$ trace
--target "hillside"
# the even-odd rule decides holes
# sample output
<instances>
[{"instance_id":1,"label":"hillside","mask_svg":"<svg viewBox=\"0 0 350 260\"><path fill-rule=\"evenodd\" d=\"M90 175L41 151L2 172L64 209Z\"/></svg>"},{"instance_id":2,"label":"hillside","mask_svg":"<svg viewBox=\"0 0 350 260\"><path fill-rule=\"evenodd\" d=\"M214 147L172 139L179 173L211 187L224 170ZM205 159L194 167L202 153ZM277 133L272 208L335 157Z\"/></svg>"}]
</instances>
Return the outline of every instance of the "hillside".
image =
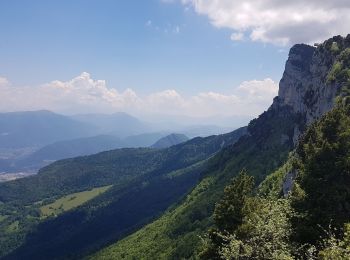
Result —
<instances>
[{"instance_id":1,"label":"hillside","mask_svg":"<svg viewBox=\"0 0 350 260\"><path fill-rule=\"evenodd\" d=\"M119 148L148 147L157 140L165 135L164 133L147 133L139 135L129 136L122 139L118 137L109 135L100 135L96 136L79 138L55 142L47 145L34 151L29 152L29 154L24 154L16 158L4 160L0 161L0 171L11 172L21 172L36 173L40 168L44 167L57 160L90 155L105 151L113 150Z\"/></svg>"},{"instance_id":2,"label":"hillside","mask_svg":"<svg viewBox=\"0 0 350 260\"><path fill-rule=\"evenodd\" d=\"M257 190L254 189L254 179L244 170L228 184L225 188L223 197L216 203L213 216L214 224L204 237L204 241L198 255L202 259L344 259L350 259L349 220L350 210L348 206L350 177L349 172L350 130L350 109L349 96L342 94L337 100L335 108L328 112L310 126L299 141L296 148L285 165L267 177ZM345 84L343 90L349 90L350 84ZM350 83L350 74L348 78L346 83Z\"/></svg>"},{"instance_id":3,"label":"hillside","mask_svg":"<svg viewBox=\"0 0 350 260\"><path fill-rule=\"evenodd\" d=\"M151 146L153 148L155 148L160 149L165 148L182 143L188 140L188 137L182 134L170 134L160 139Z\"/></svg>"},{"instance_id":4,"label":"hillside","mask_svg":"<svg viewBox=\"0 0 350 260\"><path fill-rule=\"evenodd\" d=\"M50 258L71 254L76 255L93 250L119 238L148 222L178 200L192 188L196 185L200 173L206 164L206 160L222 148L235 142L246 133L246 129L242 128L228 134L203 138L195 138L184 143L161 150L146 148L113 150L95 155L59 161L39 171L37 175L27 178L6 183L0 184L0 200L2 204L0 214L7 216L5 221L0 222L1 235L0 239L3 251L20 247L8 257L34 258L44 255ZM49 204L67 195L107 185L114 185L108 191L75 209L43 221L38 218L38 211L39 207ZM5 230L15 221L22 228L10 233Z\"/></svg>"},{"instance_id":5,"label":"hillside","mask_svg":"<svg viewBox=\"0 0 350 260\"><path fill-rule=\"evenodd\" d=\"M215 204L222 196L224 188L230 181L236 175L244 168L254 177L257 185L287 160L288 154L298 142L299 135L305 131L306 127L333 108L336 97L347 91L345 87L349 85L349 62L348 52L350 45L350 35L345 38L339 36L328 40L316 48L305 45L296 45L290 51L284 74L280 82L279 96L275 98L271 107L257 119L252 121L248 127L248 134L231 147L227 147L210 160L210 165L201 176L201 182L186 198L183 202L172 208L156 221L117 243L106 248L92 257L97 259L114 258L120 259L141 258L148 259L154 257L168 259L190 258L199 253L201 244L198 236L203 236L208 228L214 224L212 217ZM274 187L273 180L284 178L283 171L277 171L275 175L270 181L270 187Z\"/></svg>"}]
</instances>

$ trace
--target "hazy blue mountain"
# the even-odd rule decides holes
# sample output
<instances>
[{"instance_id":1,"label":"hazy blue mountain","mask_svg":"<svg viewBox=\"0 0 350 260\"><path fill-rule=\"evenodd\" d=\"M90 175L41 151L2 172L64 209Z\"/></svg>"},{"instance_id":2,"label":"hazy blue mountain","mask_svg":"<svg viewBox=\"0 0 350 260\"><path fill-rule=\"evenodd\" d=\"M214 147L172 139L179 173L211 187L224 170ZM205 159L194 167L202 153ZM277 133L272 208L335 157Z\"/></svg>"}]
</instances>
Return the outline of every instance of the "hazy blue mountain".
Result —
<instances>
[{"instance_id":1,"label":"hazy blue mountain","mask_svg":"<svg viewBox=\"0 0 350 260\"><path fill-rule=\"evenodd\" d=\"M174 129L163 130L173 125L169 124L146 123L130 115L121 112L113 114L92 114L69 116L60 115L49 111L30 111L28 112L20 112L4 113L0 114L0 172L11 172L26 171L35 172L40 168L56 160L92 154L108 150L125 147L148 147L152 145L161 138L175 131L183 133L190 137L205 136L221 133L229 132L229 129L223 129L219 127L210 125L190 126L183 126L181 120L180 123L174 122Z\"/></svg>"},{"instance_id":2,"label":"hazy blue mountain","mask_svg":"<svg viewBox=\"0 0 350 260\"><path fill-rule=\"evenodd\" d=\"M127 137L123 139L118 137L109 135L101 135L90 137L62 141L47 145L43 147L31 154L10 162L4 160L2 164L0 160L0 170L16 172L17 171L24 171L35 172L41 168L53 162L58 160L82 156L90 155L119 148L148 147L165 135L164 133L148 133Z\"/></svg>"},{"instance_id":3,"label":"hazy blue mountain","mask_svg":"<svg viewBox=\"0 0 350 260\"><path fill-rule=\"evenodd\" d=\"M169 133L163 132L156 132L152 133L146 133L137 135L129 136L123 139L124 147L148 147L155 143L155 142L161 138L162 138L168 134Z\"/></svg>"},{"instance_id":4,"label":"hazy blue mountain","mask_svg":"<svg viewBox=\"0 0 350 260\"><path fill-rule=\"evenodd\" d=\"M57 160L92 154L104 151L125 147L146 147L150 146L159 139L168 133L149 133L145 134L148 128L145 124L136 118L124 113L118 113L110 115L102 114L78 115L73 117L61 115L48 111L32 111L28 112L0 113L0 172L17 172L22 171L31 172L35 172L40 168L47 165L52 162ZM123 141L119 136L123 136Z\"/></svg>"},{"instance_id":5,"label":"hazy blue mountain","mask_svg":"<svg viewBox=\"0 0 350 260\"><path fill-rule=\"evenodd\" d=\"M154 148L159 148L157 149L165 148L182 143L190 139L185 135L183 134L175 134L175 133L166 136L160 139L151 146Z\"/></svg>"},{"instance_id":6,"label":"hazy blue mountain","mask_svg":"<svg viewBox=\"0 0 350 260\"><path fill-rule=\"evenodd\" d=\"M31 111L29 112L22 112L0 113L0 148L7 148L40 147L55 142L63 140L92 135L94 131L94 127L85 123L76 121L68 117L48 111Z\"/></svg>"},{"instance_id":7,"label":"hazy blue mountain","mask_svg":"<svg viewBox=\"0 0 350 260\"><path fill-rule=\"evenodd\" d=\"M230 132L234 130L236 128L224 127L223 127L215 125L190 125L186 127L184 127L179 131L177 132L180 132L191 138L199 136L205 137L206 136L222 134Z\"/></svg>"},{"instance_id":8,"label":"hazy blue mountain","mask_svg":"<svg viewBox=\"0 0 350 260\"><path fill-rule=\"evenodd\" d=\"M102 135L97 136L82 138L57 142L48 145L41 148L32 154L19 160L15 161L15 168L18 170L35 171L42 167L43 167L57 160L81 156L94 154L99 152L106 151L114 149L123 147L124 145L123 141L119 138L114 136Z\"/></svg>"},{"instance_id":9,"label":"hazy blue mountain","mask_svg":"<svg viewBox=\"0 0 350 260\"><path fill-rule=\"evenodd\" d=\"M90 124L96 127L99 133L103 134L107 134L114 135L120 137L125 137L133 135L142 134L140 133L150 132L150 126L146 123L141 121L135 117L123 112L119 112L112 114L88 114L78 115L72 116L73 119L81 122Z\"/></svg>"},{"instance_id":10,"label":"hazy blue mountain","mask_svg":"<svg viewBox=\"0 0 350 260\"><path fill-rule=\"evenodd\" d=\"M248 124L253 118L252 116L220 116L220 115L204 117L196 117L181 115L160 115L155 114L153 115L149 115L143 119L148 122L152 122L152 126L153 126L157 129L162 129L170 131L170 132L183 133L187 130L194 130L198 129L201 136L205 135L220 134L229 132L240 127ZM194 131L195 136L198 136L198 131ZM189 135L188 135L190 137L194 137Z\"/></svg>"}]
</instances>

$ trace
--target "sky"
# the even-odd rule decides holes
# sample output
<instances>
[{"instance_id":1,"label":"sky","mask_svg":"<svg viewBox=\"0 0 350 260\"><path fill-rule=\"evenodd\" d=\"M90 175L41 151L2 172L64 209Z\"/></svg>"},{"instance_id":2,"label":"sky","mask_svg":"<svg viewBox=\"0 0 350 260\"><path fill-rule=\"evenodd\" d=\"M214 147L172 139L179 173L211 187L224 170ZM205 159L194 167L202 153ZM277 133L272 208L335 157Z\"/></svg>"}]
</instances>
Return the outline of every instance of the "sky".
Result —
<instances>
[{"instance_id":1,"label":"sky","mask_svg":"<svg viewBox=\"0 0 350 260\"><path fill-rule=\"evenodd\" d=\"M241 116L254 117L268 108L278 91L278 83L282 75L289 48L296 43L313 43L322 41L336 34L347 35L350 22L350 0L298 0L292 1L270 0L117 0L39 0L33 1L1 0L0 8L0 112L46 109L65 114L88 113L110 113L122 111L138 116L153 114L182 115L198 117L221 116Z\"/></svg>"}]
</instances>

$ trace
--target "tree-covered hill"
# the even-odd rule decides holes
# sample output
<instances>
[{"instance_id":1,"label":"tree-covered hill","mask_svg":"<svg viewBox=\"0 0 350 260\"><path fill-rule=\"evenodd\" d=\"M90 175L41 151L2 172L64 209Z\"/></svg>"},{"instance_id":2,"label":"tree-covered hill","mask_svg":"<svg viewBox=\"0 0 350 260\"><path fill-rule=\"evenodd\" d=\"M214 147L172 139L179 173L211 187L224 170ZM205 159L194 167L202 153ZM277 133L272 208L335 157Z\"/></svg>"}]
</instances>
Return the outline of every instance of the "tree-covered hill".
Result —
<instances>
[{"instance_id":1,"label":"tree-covered hill","mask_svg":"<svg viewBox=\"0 0 350 260\"><path fill-rule=\"evenodd\" d=\"M161 149L161 148L165 148L182 143L188 140L188 138L186 135L182 134L170 134L160 139L151 146L151 147Z\"/></svg>"},{"instance_id":2,"label":"tree-covered hill","mask_svg":"<svg viewBox=\"0 0 350 260\"><path fill-rule=\"evenodd\" d=\"M139 148L135 149L122 149L105 152L95 155L76 158L59 161L42 169L37 175L27 178L1 184L0 188L1 214L7 217L0 223L2 247L5 253L16 247L23 245L7 257L19 258L39 258L43 256L50 258L84 254L115 240L146 223L177 201L198 183L199 174L206 164L206 160L221 149L234 143L247 132L245 127L228 134L194 139L181 144L164 149ZM107 185L113 185L109 190L75 209L44 220L38 218L39 207L63 196ZM8 226L15 223L18 228L13 232L7 232Z\"/></svg>"}]
</instances>

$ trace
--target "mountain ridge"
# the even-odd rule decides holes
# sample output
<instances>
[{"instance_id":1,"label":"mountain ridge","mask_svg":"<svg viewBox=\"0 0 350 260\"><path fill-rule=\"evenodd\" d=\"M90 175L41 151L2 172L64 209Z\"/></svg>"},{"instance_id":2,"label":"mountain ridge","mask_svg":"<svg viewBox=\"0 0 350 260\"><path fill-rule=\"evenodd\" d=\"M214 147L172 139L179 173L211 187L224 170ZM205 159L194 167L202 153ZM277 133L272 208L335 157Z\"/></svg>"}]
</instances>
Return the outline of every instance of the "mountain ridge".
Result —
<instances>
[{"instance_id":1,"label":"mountain ridge","mask_svg":"<svg viewBox=\"0 0 350 260\"><path fill-rule=\"evenodd\" d=\"M185 135L183 134L177 134L173 133L173 134L168 135L160 139L152 145L150 146L153 148L155 148L160 149L165 148L182 143L190 139Z\"/></svg>"}]
</instances>

